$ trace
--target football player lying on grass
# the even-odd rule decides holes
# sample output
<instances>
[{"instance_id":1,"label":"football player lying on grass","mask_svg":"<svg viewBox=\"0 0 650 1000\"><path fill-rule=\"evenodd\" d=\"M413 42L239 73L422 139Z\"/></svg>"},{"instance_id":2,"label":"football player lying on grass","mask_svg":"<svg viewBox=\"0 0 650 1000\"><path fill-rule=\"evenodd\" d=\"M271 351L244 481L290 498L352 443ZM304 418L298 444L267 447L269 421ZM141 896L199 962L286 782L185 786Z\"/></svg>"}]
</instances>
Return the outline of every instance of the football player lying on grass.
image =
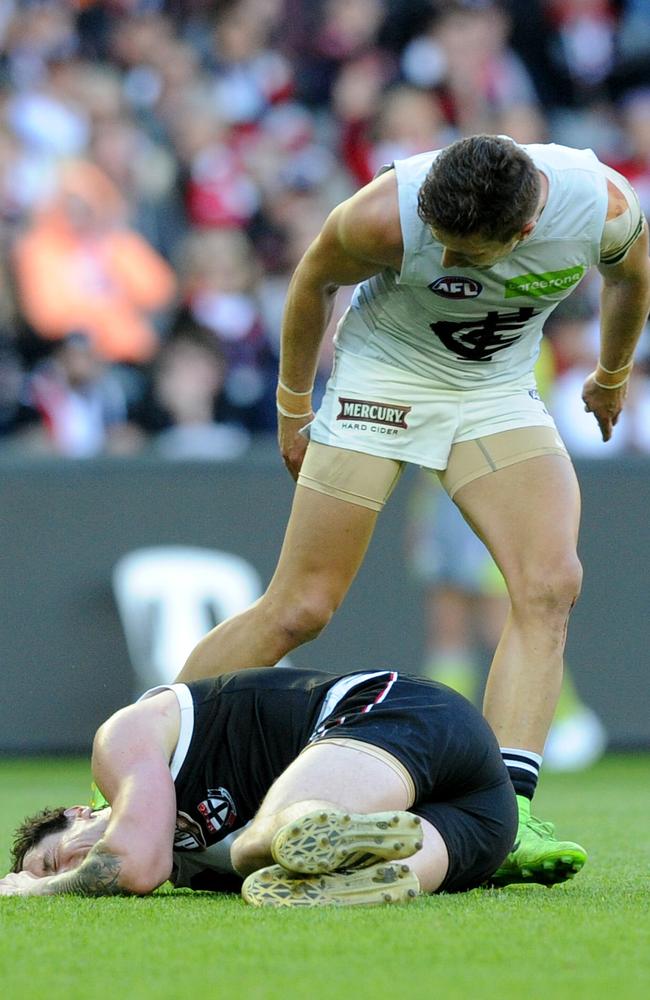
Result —
<instances>
[{"instance_id":1,"label":"football player lying on grass","mask_svg":"<svg viewBox=\"0 0 650 1000\"><path fill-rule=\"evenodd\" d=\"M386 670L342 675L297 669L256 669L191 683L152 689L134 704L117 712L100 727L93 742L93 777L110 805L97 811L83 805L44 811L20 825L13 846L13 871L0 881L2 895L80 895L149 894L169 879L178 887L241 892L246 902L256 906L300 906L370 904L408 901L420 892L455 892L490 883L513 843L517 824L515 796L494 736L481 715L462 696L434 682Z\"/></svg>"}]
</instances>

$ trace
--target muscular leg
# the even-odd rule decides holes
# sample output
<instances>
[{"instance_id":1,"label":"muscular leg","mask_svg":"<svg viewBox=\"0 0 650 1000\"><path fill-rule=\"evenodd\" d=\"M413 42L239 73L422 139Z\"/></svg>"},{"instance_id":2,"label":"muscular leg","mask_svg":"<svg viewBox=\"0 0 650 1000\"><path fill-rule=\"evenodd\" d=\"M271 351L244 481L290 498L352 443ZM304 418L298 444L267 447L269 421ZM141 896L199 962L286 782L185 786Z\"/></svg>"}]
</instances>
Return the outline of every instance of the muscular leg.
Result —
<instances>
[{"instance_id":1,"label":"muscular leg","mask_svg":"<svg viewBox=\"0 0 650 1000\"><path fill-rule=\"evenodd\" d=\"M295 647L317 636L342 601L361 564L374 530L377 515L376 511L298 485L278 565L266 593L247 610L218 625L193 649L177 680L185 682L239 669L273 665Z\"/></svg>"},{"instance_id":2,"label":"muscular leg","mask_svg":"<svg viewBox=\"0 0 650 1000\"><path fill-rule=\"evenodd\" d=\"M252 823L235 841L231 850L232 864L244 875L272 862L270 847L274 835L282 826L315 809L336 809L359 813L407 809L411 804L406 784L397 771L387 763L363 751L322 742L309 748L294 761L272 786ZM425 820L421 820L423 847L407 860L409 868L417 874L423 892L432 892L440 886L446 874L449 862L445 844L437 830Z\"/></svg>"},{"instance_id":3,"label":"muscular leg","mask_svg":"<svg viewBox=\"0 0 650 1000\"><path fill-rule=\"evenodd\" d=\"M581 570L576 551L580 509L579 489L573 468L568 460L558 455L541 455L476 479L458 490L454 499L489 548L506 580L512 604L491 668L485 693L484 712L502 746L526 748L541 755L559 694L568 614L580 590Z\"/></svg>"}]
</instances>

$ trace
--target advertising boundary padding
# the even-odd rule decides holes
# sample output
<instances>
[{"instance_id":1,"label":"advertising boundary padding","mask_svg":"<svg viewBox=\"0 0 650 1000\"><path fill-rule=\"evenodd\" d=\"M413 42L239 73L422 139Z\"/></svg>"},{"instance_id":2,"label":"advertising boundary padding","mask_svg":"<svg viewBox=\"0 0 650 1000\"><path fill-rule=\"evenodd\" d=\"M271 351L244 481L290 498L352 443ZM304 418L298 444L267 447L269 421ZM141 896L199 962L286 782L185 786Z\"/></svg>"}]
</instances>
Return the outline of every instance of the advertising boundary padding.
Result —
<instances>
[{"instance_id":1,"label":"advertising boundary padding","mask_svg":"<svg viewBox=\"0 0 650 1000\"><path fill-rule=\"evenodd\" d=\"M2 694L0 701L0 751L5 753L86 752L97 724L138 693L111 584L113 568L122 555L144 546L192 545L234 554L247 561L265 583L275 567L294 488L271 442L242 461L227 463L169 463L151 459L113 459L85 461L3 459L1 465L2 521L0 545L5 594L1 628ZM650 540L648 525L650 462L641 458L576 462L584 500L580 553L585 569L584 591L571 619L567 657L582 697L600 714L614 747L650 747L650 672L647 665ZM319 639L292 654L291 663L336 671L388 667L419 673L424 657L423 594L404 566L405 512L413 476L406 474L382 514L366 560L348 597Z\"/></svg>"}]
</instances>

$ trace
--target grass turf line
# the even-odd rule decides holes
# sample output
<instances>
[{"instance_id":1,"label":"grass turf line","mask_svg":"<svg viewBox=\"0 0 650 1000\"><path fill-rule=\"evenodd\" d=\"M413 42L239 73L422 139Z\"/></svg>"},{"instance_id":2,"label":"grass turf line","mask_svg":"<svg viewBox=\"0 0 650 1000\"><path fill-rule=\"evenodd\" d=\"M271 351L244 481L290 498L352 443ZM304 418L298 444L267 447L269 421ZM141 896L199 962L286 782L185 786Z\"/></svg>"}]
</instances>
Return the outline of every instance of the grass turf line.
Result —
<instances>
[{"instance_id":1,"label":"grass turf line","mask_svg":"<svg viewBox=\"0 0 650 1000\"><path fill-rule=\"evenodd\" d=\"M549 889L537 886L423 898L405 907L300 911L254 911L238 898L162 891L150 899L0 899L0 982L5 1000L104 998L107 992L133 1000L192 996L304 1000L391 999L405 993L455 1000L626 1000L646 995L650 985L650 800L648 793L649 756L610 756L590 771L576 775L544 775L536 802L537 813L556 822L559 835L585 844L590 861L574 881ZM27 760L0 763L0 856L6 860L11 828L27 813L43 806L86 801L90 782L86 762Z\"/></svg>"}]
</instances>

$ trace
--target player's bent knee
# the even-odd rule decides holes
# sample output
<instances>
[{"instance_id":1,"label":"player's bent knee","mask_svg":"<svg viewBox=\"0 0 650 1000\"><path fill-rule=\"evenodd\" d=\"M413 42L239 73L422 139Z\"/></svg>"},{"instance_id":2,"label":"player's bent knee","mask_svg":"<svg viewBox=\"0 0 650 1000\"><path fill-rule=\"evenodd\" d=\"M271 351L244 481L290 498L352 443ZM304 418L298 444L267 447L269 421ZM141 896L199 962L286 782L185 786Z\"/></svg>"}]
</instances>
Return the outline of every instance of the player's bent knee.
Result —
<instances>
[{"instance_id":1,"label":"player's bent knee","mask_svg":"<svg viewBox=\"0 0 650 1000\"><path fill-rule=\"evenodd\" d=\"M540 593L542 600L546 599L552 605L562 611L566 608L570 609L578 598L580 592L582 580L582 568L577 556L557 561L551 568L547 570L541 582Z\"/></svg>"},{"instance_id":2,"label":"player's bent knee","mask_svg":"<svg viewBox=\"0 0 650 1000\"><path fill-rule=\"evenodd\" d=\"M577 555L571 565L569 578L571 587L571 608L578 599L581 593L583 577L583 567Z\"/></svg>"},{"instance_id":3,"label":"player's bent knee","mask_svg":"<svg viewBox=\"0 0 650 1000\"><path fill-rule=\"evenodd\" d=\"M303 594L282 608L278 615L277 623L290 648L301 643L316 638L329 622L334 614L337 605L325 595L315 594Z\"/></svg>"},{"instance_id":4,"label":"player's bent knee","mask_svg":"<svg viewBox=\"0 0 650 1000\"><path fill-rule=\"evenodd\" d=\"M421 889L424 893L432 893L437 891L445 880L449 866L449 855L445 842L437 829L426 820L422 818L423 847L406 862L418 877Z\"/></svg>"},{"instance_id":5,"label":"player's bent knee","mask_svg":"<svg viewBox=\"0 0 650 1000\"><path fill-rule=\"evenodd\" d=\"M272 588L257 601L253 611L250 625L251 629L264 638L265 655L269 664L276 663L294 648L317 637L320 632L328 623L337 607L336 603L320 597L310 597L305 594L294 594L285 589L276 588Z\"/></svg>"},{"instance_id":6,"label":"player's bent knee","mask_svg":"<svg viewBox=\"0 0 650 1000\"><path fill-rule=\"evenodd\" d=\"M511 583L510 587L513 609L517 612L557 616L564 619L579 597L582 583L582 566L577 556L557 561L551 565L530 565L524 579Z\"/></svg>"}]
</instances>

